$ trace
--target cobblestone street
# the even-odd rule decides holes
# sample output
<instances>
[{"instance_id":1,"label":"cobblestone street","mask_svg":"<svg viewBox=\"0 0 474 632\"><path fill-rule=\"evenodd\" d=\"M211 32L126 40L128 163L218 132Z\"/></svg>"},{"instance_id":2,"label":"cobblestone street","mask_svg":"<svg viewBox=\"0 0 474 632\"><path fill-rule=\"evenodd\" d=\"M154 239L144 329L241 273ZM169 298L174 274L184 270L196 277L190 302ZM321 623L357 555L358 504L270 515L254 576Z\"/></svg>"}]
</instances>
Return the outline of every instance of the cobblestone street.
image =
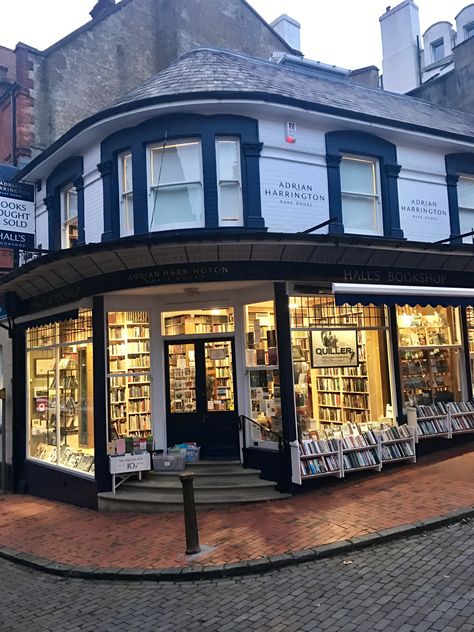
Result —
<instances>
[{"instance_id":1,"label":"cobblestone street","mask_svg":"<svg viewBox=\"0 0 474 632\"><path fill-rule=\"evenodd\" d=\"M180 631L239 632L254 630L261 632L297 632L326 630L330 632L370 632L380 630L387 632L474 632L474 521L464 522L409 538L325 560L305 564L262 575L195 583L120 582L66 579L46 575L0 560L0 631L5 632L104 632L176 632Z\"/></svg>"}]
</instances>

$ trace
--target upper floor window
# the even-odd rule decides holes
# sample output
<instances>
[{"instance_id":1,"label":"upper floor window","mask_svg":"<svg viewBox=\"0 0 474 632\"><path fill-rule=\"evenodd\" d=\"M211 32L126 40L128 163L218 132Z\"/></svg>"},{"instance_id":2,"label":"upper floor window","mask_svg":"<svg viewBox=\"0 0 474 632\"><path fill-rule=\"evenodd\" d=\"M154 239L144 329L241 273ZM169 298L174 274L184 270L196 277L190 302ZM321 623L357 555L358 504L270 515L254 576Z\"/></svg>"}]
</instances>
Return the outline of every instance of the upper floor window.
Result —
<instances>
[{"instance_id":1,"label":"upper floor window","mask_svg":"<svg viewBox=\"0 0 474 632\"><path fill-rule=\"evenodd\" d=\"M473 36L474 36L474 22L470 22L469 24L465 25L464 30L465 35L465 39L467 39Z\"/></svg>"},{"instance_id":2,"label":"upper floor window","mask_svg":"<svg viewBox=\"0 0 474 632\"><path fill-rule=\"evenodd\" d=\"M216 160L218 191L219 223L222 226L243 226L243 221L242 187L240 153L240 144L238 139L218 137L216 140Z\"/></svg>"},{"instance_id":3,"label":"upper floor window","mask_svg":"<svg viewBox=\"0 0 474 632\"><path fill-rule=\"evenodd\" d=\"M61 191L61 248L70 248L77 244L78 236L78 195L76 187L71 184L64 187Z\"/></svg>"},{"instance_id":4,"label":"upper floor window","mask_svg":"<svg viewBox=\"0 0 474 632\"><path fill-rule=\"evenodd\" d=\"M460 230L460 235L474 230L474 175L472 176L460 176L457 184ZM466 243L474 243L474 236L470 235L462 239Z\"/></svg>"},{"instance_id":5,"label":"upper floor window","mask_svg":"<svg viewBox=\"0 0 474 632\"><path fill-rule=\"evenodd\" d=\"M165 141L149 148L148 152L149 186L149 201L148 208L149 228L150 232L171 229L195 228L204 226L204 204L201 142L197 139L189 138L171 141Z\"/></svg>"},{"instance_id":6,"label":"upper floor window","mask_svg":"<svg viewBox=\"0 0 474 632\"><path fill-rule=\"evenodd\" d=\"M132 154L129 152L119 155L119 183L120 205L120 214L119 218L120 226L120 236L128 236L134 234L133 196L132 165Z\"/></svg>"},{"instance_id":7,"label":"upper floor window","mask_svg":"<svg viewBox=\"0 0 474 632\"><path fill-rule=\"evenodd\" d=\"M431 44L432 60L434 62L438 61L444 58L445 56L444 44L444 40L445 39L441 38Z\"/></svg>"},{"instance_id":8,"label":"upper floor window","mask_svg":"<svg viewBox=\"0 0 474 632\"><path fill-rule=\"evenodd\" d=\"M340 166L342 215L345 232L370 235L384 235L383 225L382 208L380 196L380 188L379 165L378 160L363 157L343 156Z\"/></svg>"}]
</instances>

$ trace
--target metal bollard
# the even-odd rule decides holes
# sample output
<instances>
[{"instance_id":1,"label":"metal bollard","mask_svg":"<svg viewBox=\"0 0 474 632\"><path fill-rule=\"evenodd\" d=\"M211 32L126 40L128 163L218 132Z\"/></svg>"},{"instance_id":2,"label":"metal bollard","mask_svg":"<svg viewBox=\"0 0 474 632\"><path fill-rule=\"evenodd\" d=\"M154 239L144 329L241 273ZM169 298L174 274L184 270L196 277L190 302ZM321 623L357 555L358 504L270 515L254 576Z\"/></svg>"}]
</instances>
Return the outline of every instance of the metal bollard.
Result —
<instances>
[{"instance_id":1,"label":"metal bollard","mask_svg":"<svg viewBox=\"0 0 474 632\"><path fill-rule=\"evenodd\" d=\"M194 473L184 473L179 476L183 489L184 512L186 547L186 554L195 554L200 552L199 537L193 487Z\"/></svg>"}]
</instances>

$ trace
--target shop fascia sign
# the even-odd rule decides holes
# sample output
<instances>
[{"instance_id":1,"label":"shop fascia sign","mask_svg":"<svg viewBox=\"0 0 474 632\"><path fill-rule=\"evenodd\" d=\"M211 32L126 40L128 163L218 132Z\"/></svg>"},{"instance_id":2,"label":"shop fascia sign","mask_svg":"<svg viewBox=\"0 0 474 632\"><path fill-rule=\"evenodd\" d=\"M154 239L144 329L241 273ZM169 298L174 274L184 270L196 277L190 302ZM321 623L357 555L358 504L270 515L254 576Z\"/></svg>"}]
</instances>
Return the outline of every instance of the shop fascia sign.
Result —
<instances>
[{"instance_id":1,"label":"shop fascia sign","mask_svg":"<svg viewBox=\"0 0 474 632\"><path fill-rule=\"evenodd\" d=\"M23 183L14 183L7 181L0 180L0 248L25 249L34 247L35 220L34 201L34 186Z\"/></svg>"},{"instance_id":2,"label":"shop fascia sign","mask_svg":"<svg viewBox=\"0 0 474 632\"><path fill-rule=\"evenodd\" d=\"M324 330L311 330L311 359L313 368L344 367L357 367L359 363L358 355L357 334L357 330L334 330L324 329Z\"/></svg>"}]
</instances>

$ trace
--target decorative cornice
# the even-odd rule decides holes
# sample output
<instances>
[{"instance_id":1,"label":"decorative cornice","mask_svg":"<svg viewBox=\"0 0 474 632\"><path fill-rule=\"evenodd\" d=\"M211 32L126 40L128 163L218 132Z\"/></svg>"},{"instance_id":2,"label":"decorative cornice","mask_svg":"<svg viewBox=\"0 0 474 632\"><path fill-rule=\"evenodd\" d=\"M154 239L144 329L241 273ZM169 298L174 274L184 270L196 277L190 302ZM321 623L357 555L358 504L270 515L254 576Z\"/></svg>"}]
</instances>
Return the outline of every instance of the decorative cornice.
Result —
<instances>
[{"instance_id":1,"label":"decorative cornice","mask_svg":"<svg viewBox=\"0 0 474 632\"><path fill-rule=\"evenodd\" d=\"M249 142L251 143L243 143L242 148L245 155L248 156L258 157L262 154L261 153L263 147L263 143L253 143Z\"/></svg>"},{"instance_id":2,"label":"decorative cornice","mask_svg":"<svg viewBox=\"0 0 474 632\"><path fill-rule=\"evenodd\" d=\"M111 175L113 167L113 164L111 160L107 160L97 164L98 171L100 172L102 178L106 177Z\"/></svg>"}]
</instances>

